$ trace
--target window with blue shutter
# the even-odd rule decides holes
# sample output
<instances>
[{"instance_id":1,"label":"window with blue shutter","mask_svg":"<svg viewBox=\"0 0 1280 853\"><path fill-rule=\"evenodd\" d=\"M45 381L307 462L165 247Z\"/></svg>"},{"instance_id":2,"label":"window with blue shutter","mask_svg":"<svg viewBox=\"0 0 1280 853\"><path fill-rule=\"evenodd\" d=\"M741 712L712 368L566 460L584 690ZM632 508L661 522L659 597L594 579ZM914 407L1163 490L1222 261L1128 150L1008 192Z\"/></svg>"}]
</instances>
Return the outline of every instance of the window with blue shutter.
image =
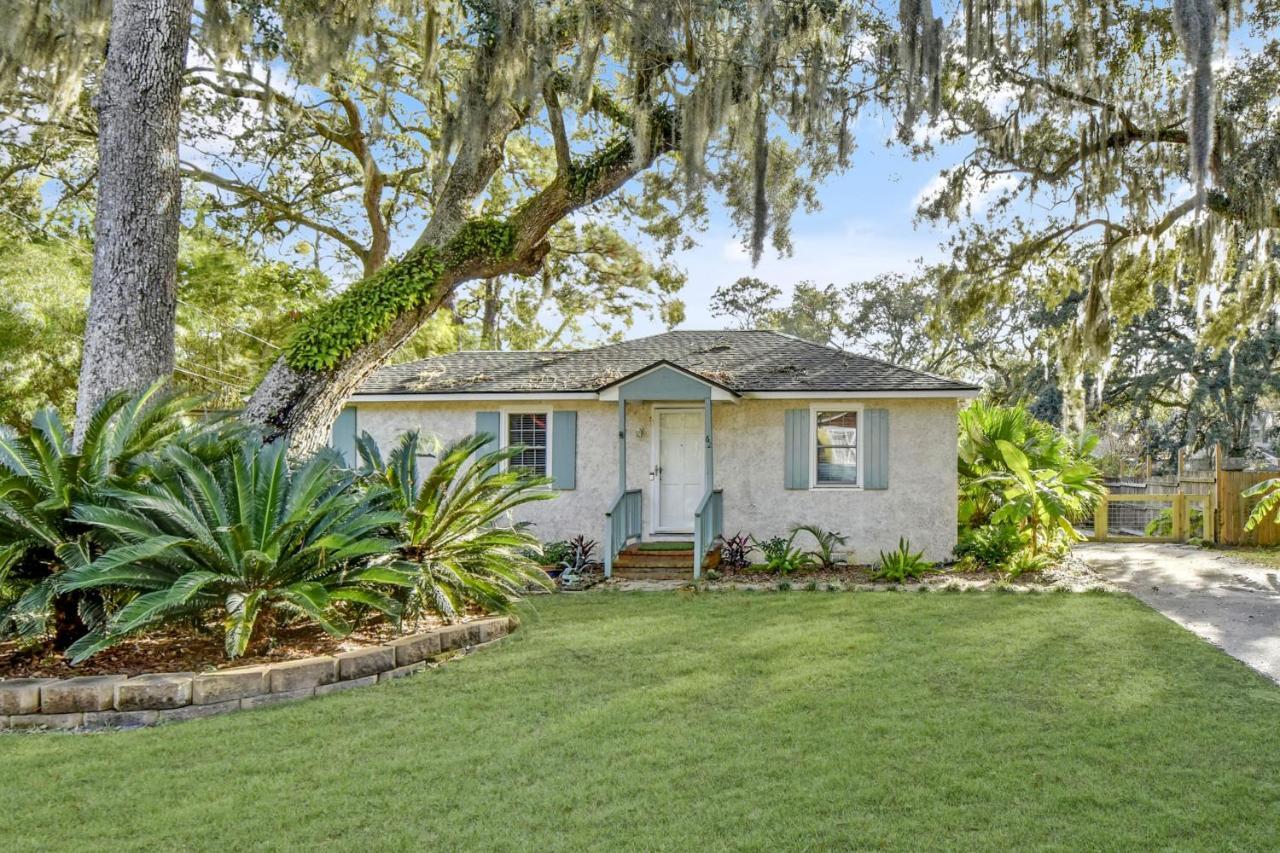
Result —
<instances>
[{"instance_id":1,"label":"window with blue shutter","mask_svg":"<svg viewBox=\"0 0 1280 853\"><path fill-rule=\"evenodd\" d=\"M809 422L810 413L808 409L787 409L784 414L784 488L791 490L808 489L810 469L809 440L810 435Z\"/></svg>"},{"instance_id":2,"label":"window with blue shutter","mask_svg":"<svg viewBox=\"0 0 1280 853\"><path fill-rule=\"evenodd\" d=\"M883 490L888 488L889 448L889 413L887 409L867 409L864 413L865 424L863 429L865 478L863 484L866 489Z\"/></svg>"},{"instance_id":3,"label":"window with blue shutter","mask_svg":"<svg viewBox=\"0 0 1280 853\"><path fill-rule=\"evenodd\" d=\"M359 462L356 450L357 426L357 408L352 406L347 406L339 414L332 426L331 430L330 447L339 453L342 457L346 466L355 467Z\"/></svg>"},{"instance_id":4,"label":"window with blue shutter","mask_svg":"<svg viewBox=\"0 0 1280 853\"><path fill-rule=\"evenodd\" d=\"M570 490L576 488L577 411L554 411L552 415L552 450L551 457L553 488L561 490Z\"/></svg>"},{"instance_id":5,"label":"window with blue shutter","mask_svg":"<svg viewBox=\"0 0 1280 853\"><path fill-rule=\"evenodd\" d=\"M502 427L501 420L501 414L497 412L479 411L476 415L476 426L475 433L479 435L484 434L489 436L491 440L483 447L484 452L492 452L499 449L499 439Z\"/></svg>"}]
</instances>

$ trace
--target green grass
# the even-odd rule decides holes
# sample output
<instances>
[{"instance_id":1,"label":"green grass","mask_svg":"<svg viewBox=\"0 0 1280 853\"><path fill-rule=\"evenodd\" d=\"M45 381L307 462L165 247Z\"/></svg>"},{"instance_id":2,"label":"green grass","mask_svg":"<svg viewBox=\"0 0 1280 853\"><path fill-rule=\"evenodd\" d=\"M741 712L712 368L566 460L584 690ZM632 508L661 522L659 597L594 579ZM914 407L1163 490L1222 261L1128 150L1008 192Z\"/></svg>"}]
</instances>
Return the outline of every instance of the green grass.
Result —
<instances>
[{"instance_id":1,"label":"green grass","mask_svg":"<svg viewBox=\"0 0 1280 853\"><path fill-rule=\"evenodd\" d=\"M0 837L6 850L191 848L513 850L647 849L1278 849L1280 843L1280 689L1131 599L1106 594L595 593L544 599L511 640L417 678L313 701L150 730L83 736L0 736L6 805L0 812Z\"/></svg>"}]
</instances>

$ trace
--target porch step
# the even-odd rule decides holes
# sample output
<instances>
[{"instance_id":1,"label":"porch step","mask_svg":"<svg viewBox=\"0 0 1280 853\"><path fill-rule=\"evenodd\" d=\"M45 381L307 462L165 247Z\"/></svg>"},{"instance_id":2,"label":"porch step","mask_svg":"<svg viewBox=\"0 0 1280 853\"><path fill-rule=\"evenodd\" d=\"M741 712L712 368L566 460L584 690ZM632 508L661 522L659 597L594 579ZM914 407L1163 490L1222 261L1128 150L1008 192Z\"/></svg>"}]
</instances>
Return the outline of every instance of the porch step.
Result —
<instances>
[{"instance_id":1,"label":"porch step","mask_svg":"<svg viewBox=\"0 0 1280 853\"><path fill-rule=\"evenodd\" d=\"M660 579L691 580L693 574L692 567L694 555L692 549L676 551L667 550L657 551L642 550L634 544L624 549L614 561L614 576L630 579L656 580ZM703 570L715 567L720 561L720 550L717 546L708 553L703 562Z\"/></svg>"}]
</instances>

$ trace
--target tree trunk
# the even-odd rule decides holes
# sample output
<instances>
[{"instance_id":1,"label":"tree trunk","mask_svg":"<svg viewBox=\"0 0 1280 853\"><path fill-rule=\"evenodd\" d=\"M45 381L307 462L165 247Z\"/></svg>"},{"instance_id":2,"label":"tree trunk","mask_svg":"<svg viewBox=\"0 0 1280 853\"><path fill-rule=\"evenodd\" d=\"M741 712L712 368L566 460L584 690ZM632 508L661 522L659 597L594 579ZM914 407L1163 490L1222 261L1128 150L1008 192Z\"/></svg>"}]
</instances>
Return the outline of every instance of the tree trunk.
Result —
<instances>
[{"instance_id":1,"label":"tree trunk","mask_svg":"<svg viewBox=\"0 0 1280 853\"><path fill-rule=\"evenodd\" d=\"M114 0L109 43L101 87L93 102L99 117L99 171L91 297L86 327L76 412L75 443L77 447L89 418L104 398L118 390L138 390L173 373L177 251L180 202L178 143L181 82L191 28L192 0Z\"/></svg>"},{"instance_id":2,"label":"tree trunk","mask_svg":"<svg viewBox=\"0 0 1280 853\"><path fill-rule=\"evenodd\" d=\"M501 279L488 279L485 283L484 292L481 337L481 349L496 350L500 348L500 342L498 334L498 320L501 307Z\"/></svg>"}]
</instances>

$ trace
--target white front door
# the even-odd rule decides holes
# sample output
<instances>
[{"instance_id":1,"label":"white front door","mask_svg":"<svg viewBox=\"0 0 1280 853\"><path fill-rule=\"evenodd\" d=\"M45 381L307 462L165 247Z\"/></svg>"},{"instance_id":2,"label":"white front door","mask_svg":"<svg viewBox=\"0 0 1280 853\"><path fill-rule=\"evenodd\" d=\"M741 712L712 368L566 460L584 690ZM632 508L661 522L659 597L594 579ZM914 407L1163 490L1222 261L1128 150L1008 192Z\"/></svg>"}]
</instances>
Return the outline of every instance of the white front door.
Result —
<instances>
[{"instance_id":1,"label":"white front door","mask_svg":"<svg viewBox=\"0 0 1280 853\"><path fill-rule=\"evenodd\" d=\"M702 410L680 409L656 409L655 487L654 498L656 504L654 516L657 520L656 530L666 532L691 532L693 528L693 517L704 490L704 414Z\"/></svg>"}]
</instances>

